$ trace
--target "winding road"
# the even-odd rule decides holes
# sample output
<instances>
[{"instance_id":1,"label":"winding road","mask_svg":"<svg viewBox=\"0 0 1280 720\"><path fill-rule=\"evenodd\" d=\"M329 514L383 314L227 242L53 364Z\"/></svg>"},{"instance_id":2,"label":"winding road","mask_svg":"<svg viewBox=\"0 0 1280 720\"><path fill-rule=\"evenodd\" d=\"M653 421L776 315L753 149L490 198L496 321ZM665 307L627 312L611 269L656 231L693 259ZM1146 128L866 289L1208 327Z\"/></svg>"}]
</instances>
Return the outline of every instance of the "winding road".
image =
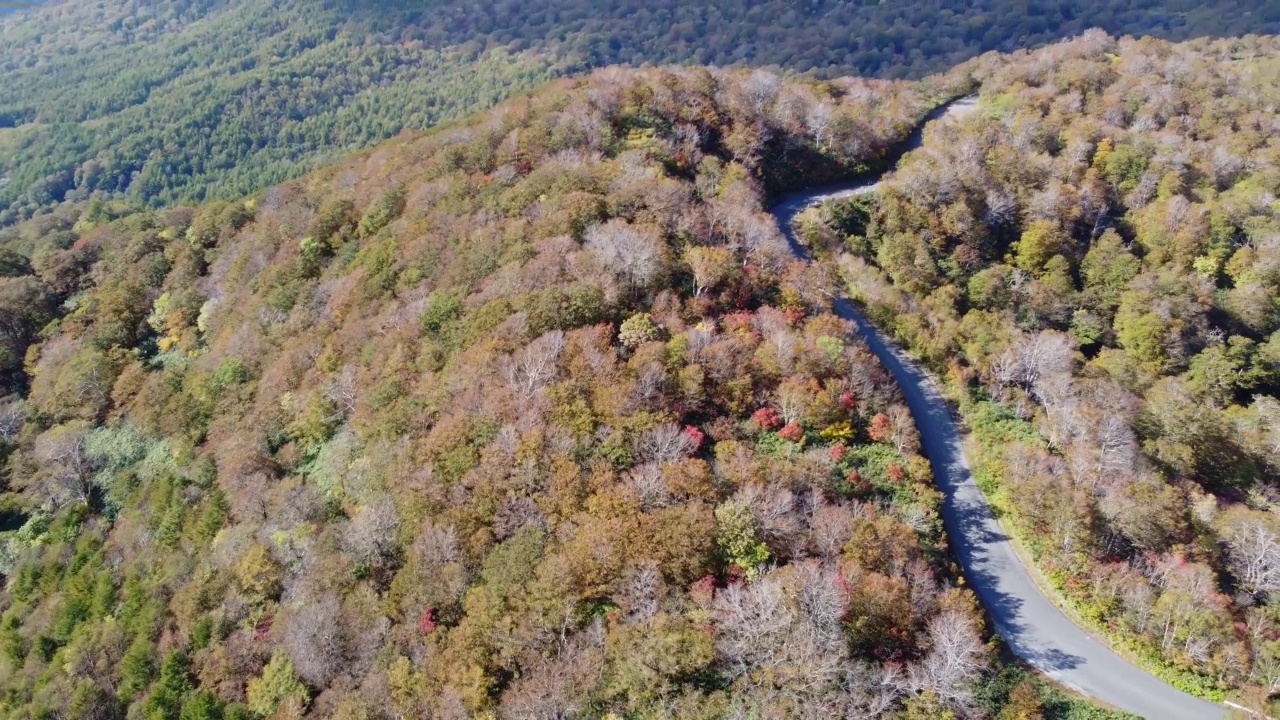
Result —
<instances>
[{"instance_id":1,"label":"winding road","mask_svg":"<svg viewBox=\"0 0 1280 720\"><path fill-rule=\"evenodd\" d=\"M1225 708L1181 692L1125 660L1072 621L1040 590L1018 557L972 475L960 436L948 405L930 376L867 320L844 298L837 298L833 308L839 316L853 322L870 349L895 378L909 404L939 488L944 493L943 520L957 558L995 627L1014 653L1052 679L1093 698L1153 720L1199 720L1228 717ZM793 231L793 220L807 207L833 199L870 192L877 188L882 176L873 176L837 185L826 186L784 195L772 210L795 256L807 261L811 259ZM962 98L932 112L900 147L903 154L920 146L925 125L969 113L976 105L976 98Z\"/></svg>"}]
</instances>

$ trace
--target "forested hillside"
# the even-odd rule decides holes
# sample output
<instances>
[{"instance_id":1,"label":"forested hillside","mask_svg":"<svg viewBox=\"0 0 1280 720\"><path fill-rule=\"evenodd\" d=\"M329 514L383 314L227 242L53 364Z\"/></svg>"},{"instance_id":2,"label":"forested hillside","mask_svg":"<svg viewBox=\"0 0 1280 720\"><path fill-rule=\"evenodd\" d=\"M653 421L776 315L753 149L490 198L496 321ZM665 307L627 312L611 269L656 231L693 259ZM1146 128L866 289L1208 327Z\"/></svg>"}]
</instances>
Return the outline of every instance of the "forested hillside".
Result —
<instances>
[{"instance_id":1,"label":"forested hillside","mask_svg":"<svg viewBox=\"0 0 1280 720\"><path fill-rule=\"evenodd\" d=\"M67 2L10 14L0 24L0 223L8 223L64 200L103 193L154 206L212 198L230 199L294 176L408 128L425 128L526 90L555 75L605 64L691 62L703 64L771 66L828 77L850 74L919 78L986 51L1035 46L1097 26L1113 33L1151 34L1179 39L1204 35L1280 32L1280 6L1266 0L1137 0L1133 2L1006 0L915 2L704 2L594 3L565 0L525 2L353 2L346 0L155 0Z\"/></svg>"},{"instance_id":2,"label":"forested hillside","mask_svg":"<svg viewBox=\"0 0 1280 720\"><path fill-rule=\"evenodd\" d=\"M966 83L784 82L766 72L613 69L555 84L452 129L405 138L246 200L143 212L96 202L76 216L69 209L5 230L0 299L9 396L0 401L7 531L0 534L0 703L7 718L370 718L767 717L898 716L1108 717L999 664L975 602L950 562L929 470L896 387L828 306L834 275L792 259L763 203L763 184L852 172L876 162L938 99L966 91Z\"/></svg>"},{"instance_id":3,"label":"forested hillside","mask_svg":"<svg viewBox=\"0 0 1280 720\"><path fill-rule=\"evenodd\" d=\"M982 88L979 111L930 135L876 195L830 208L810 226L809 239L838 262L851 294L945 378L972 428L978 479L1046 573L1079 614L1183 687L1211 696L1239 686L1259 706L1280 687L1280 522L1280 444L1280 275L1276 271L1280 248L1280 46L1273 37L1185 44L1115 39L1095 34L1016 58L970 65Z\"/></svg>"}]
</instances>

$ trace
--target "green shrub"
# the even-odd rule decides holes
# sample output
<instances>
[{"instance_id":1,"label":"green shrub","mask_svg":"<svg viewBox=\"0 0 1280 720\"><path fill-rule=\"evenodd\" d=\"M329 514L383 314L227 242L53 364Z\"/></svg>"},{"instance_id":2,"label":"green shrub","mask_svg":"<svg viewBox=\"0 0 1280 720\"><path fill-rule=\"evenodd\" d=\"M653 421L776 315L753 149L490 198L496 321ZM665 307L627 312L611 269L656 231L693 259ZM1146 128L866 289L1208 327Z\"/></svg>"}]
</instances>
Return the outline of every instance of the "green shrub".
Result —
<instances>
[{"instance_id":1,"label":"green shrub","mask_svg":"<svg viewBox=\"0 0 1280 720\"><path fill-rule=\"evenodd\" d=\"M0 626L0 650L17 668L21 667L27 654L26 644L20 632L22 625L21 617L12 614Z\"/></svg>"},{"instance_id":2,"label":"green shrub","mask_svg":"<svg viewBox=\"0 0 1280 720\"><path fill-rule=\"evenodd\" d=\"M247 705L249 710L263 717L267 717L288 700L295 697L306 703L309 699L309 695L305 687L295 674L293 664L284 650L276 650L268 664L264 667L260 676L249 681L247 689Z\"/></svg>"},{"instance_id":3,"label":"green shrub","mask_svg":"<svg viewBox=\"0 0 1280 720\"><path fill-rule=\"evenodd\" d=\"M207 614L198 620L192 631L191 643L193 651L198 651L208 646L212 638L213 632L213 625L212 620Z\"/></svg>"},{"instance_id":4,"label":"green shrub","mask_svg":"<svg viewBox=\"0 0 1280 720\"><path fill-rule=\"evenodd\" d=\"M449 324L461 317L463 308L462 301L462 293L458 291L438 291L433 293L428 297L427 306L422 315L420 321L423 332L433 337L440 335Z\"/></svg>"},{"instance_id":5,"label":"green shrub","mask_svg":"<svg viewBox=\"0 0 1280 720\"><path fill-rule=\"evenodd\" d=\"M171 651L166 655L161 667L159 678L152 687L149 695L143 706L143 711L148 720L167 720L179 714L183 707L183 699L192 688L189 662L185 655L179 651Z\"/></svg>"},{"instance_id":6,"label":"green shrub","mask_svg":"<svg viewBox=\"0 0 1280 720\"><path fill-rule=\"evenodd\" d=\"M102 473L111 474L128 467L141 460L149 450L149 442L135 426L126 421L113 426L103 426L90 429L85 436L85 452L89 459Z\"/></svg>"},{"instance_id":7,"label":"green shrub","mask_svg":"<svg viewBox=\"0 0 1280 720\"><path fill-rule=\"evenodd\" d=\"M349 198L339 198L330 201L324 206L309 229L309 237L313 238L316 243L328 247L330 239L344 229L354 223L355 209L353 201Z\"/></svg>"},{"instance_id":8,"label":"green shrub","mask_svg":"<svg viewBox=\"0 0 1280 720\"><path fill-rule=\"evenodd\" d=\"M759 576L764 565L770 558L768 546L758 538L756 523L749 509L739 502L729 501L717 506L714 513L716 524L716 545L725 563L735 565L743 569L750 580Z\"/></svg>"},{"instance_id":9,"label":"green shrub","mask_svg":"<svg viewBox=\"0 0 1280 720\"><path fill-rule=\"evenodd\" d=\"M248 369L240 358L232 357L224 360L220 363L208 381L209 392L215 397L220 396L226 389L246 383L250 380L251 376Z\"/></svg>"},{"instance_id":10,"label":"green shrub","mask_svg":"<svg viewBox=\"0 0 1280 720\"><path fill-rule=\"evenodd\" d=\"M56 640L48 635L41 634L36 636L32 643L31 652L28 657L34 656L42 661L47 663L52 660L57 651L59 646Z\"/></svg>"},{"instance_id":11,"label":"green shrub","mask_svg":"<svg viewBox=\"0 0 1280 720\"><path fill-rule=\"evenodd\" d=\"M610 315L602 292L599 287L580 284L575 284L567 290L559 287L548 289L530 296L525 309L528 316L530 334L536 337L550 330L559 329L566 330L605 321Z\"/></svg>"},{"instance_id":12,"label":"green shrub","mask_svg":"<svg viewBox=\"0 0 1280 720\"><path fill-rule=\"evenodd\" d=\"M618 333L618 341L625 347L632 349L642 344L659 339L660 330L653 322L651 316L647 313L635 313L621 323Z\"/></svg>"},{"instance_id":13,"label":"green shrub","mask_svg":"<svg viewBox=\"0 0 1280 720\"><path fill-rule=\"evenodd\" d=\"M200 691L190 695L182 705L178 720L222 720L224 716L222 704L215 695L207 691Z\"/></svg>"},{"instance_id":14,"label":"green shrub","mask_svg":"<svg viewBox=\"0 0 1280 720\"><path fill-rule=\"evenodd\" d=\"M372 237L401 215L405 208L405 197L402 189L398 187L387 191L372 204L361 219L357 228L357 236L362 239Z\"/></svg>"},{"instance_id":15,"label":"green shrub","mask_svg":"<svg viewBox=\"0 0 1280 720\"><path fill-rule=\"evenodd\" d=\"M530 579L543 555L546 533L542 528L535 525L526 525L509 538L493 549L486 558L480 574L485 585L498 597L505 597L516 588Z\"/></svg>"}]
</instances>

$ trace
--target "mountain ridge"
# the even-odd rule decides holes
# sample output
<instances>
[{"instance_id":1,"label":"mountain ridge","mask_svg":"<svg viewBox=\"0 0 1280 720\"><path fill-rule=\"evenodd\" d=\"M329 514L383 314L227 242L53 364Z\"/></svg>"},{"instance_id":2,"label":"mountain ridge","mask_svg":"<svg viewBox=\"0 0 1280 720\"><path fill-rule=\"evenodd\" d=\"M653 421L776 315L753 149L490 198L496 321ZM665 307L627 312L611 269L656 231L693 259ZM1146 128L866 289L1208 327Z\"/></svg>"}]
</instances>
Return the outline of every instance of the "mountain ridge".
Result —
<instances>
[{"instance_id":1,"label":"mountain ridge","mask_svg":"<svg viewBox=\"0 0 1280 720\"><path fill-rule=\"evenodd\" d=\"M0 66L8 81L0 91L0 126L25 126L0 143L0 176L11 181L0 190L0 220L10 222L67 199L81 200L96 192L155 205L237 197L292 177L340 153L372 145L402 130L460 117L559 75L611 63L658 64L685 62L773 67L834 77L844 73L922 77L989 50L1038 45L1098 25L1114 33L1153 33L1179 38L1202 34L1280 31L1280 12L1264 0L1218 0L1216 5L1187 7L1179 0L1143 0L1118 9L1105 2L1029 3L1014 9L998 0L975 3L944 2L926 9L909 4L814 2L801 11L786 3L706 5L682 3L602 6L559 0L530 3L447 3L431 10L405 0L373 6L366 3L240 0L220 4L167 0L156 3L66 4L8 16L0 30Z\"/></svg>"}]
</instances>

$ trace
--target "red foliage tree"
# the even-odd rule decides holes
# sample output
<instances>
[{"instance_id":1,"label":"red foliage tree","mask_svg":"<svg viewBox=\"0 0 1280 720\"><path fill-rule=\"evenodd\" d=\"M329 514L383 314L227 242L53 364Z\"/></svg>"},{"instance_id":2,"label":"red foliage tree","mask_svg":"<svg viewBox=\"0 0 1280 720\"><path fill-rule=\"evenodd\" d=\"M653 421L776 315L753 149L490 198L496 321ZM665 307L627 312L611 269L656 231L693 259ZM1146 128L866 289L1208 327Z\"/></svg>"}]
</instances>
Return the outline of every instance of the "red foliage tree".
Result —
<instances>
[{"instance_id":1,"label":"red foliage tree","mask_svg":"<svg viewBox=\"0 0 1280 720\"><path fill-rule=\"evenodd\" d=\"M439 627L438 616L438 609L434 606L427 606L421 613L418 620L418 627L423 636L432 634Z\"/></svg>"},{"instance_id":2,"label":"red foliage tree","mask_svg":"<svg viewBox=\"0 0 1280 720\"><path fill-rule=\"evenodd\" d=\"M775 409L769 407L765 407L757 410L752 416L752 422L762 431L774 430L782 425L782 420L779 414Z\"/></svg>"},{"instance_id":3,"label":"red foliage tree","mask_svg":"<svg viewBox=\"0 0 1280 720\"><path fill-rule=\"evenodd\" d=\"M779 437L789 441L799 443L804 437L803 429L798 421L792 421L778 431Z\"/></svg>"},{"instance_id":4,"label":"red foliage tree","mask_svg":"<svg viewBox=\"0 0 1280 720\"><path fill-rule=\"evenodd\" d=\"M856 494L865 494L871 492L873 486L863 477L857 468L849 470L845 477L846 483L852 492Z\"/></svg>"},{"instance_id":5,"label":"red foliage tree","mask_svg":"<svg viewBox=\"0 0 1280 720\"><path fill-rule=\"evenodd\" d=\"M695 602L704 603L709 603L714 599L716 584L716 579L712 574L707 574L694 582L690 588L690 596Z\"/></svg>"},{"instance_id":6,"label":"red foliage tree","mask_svg":"<svg viewBox=\"0 0 1280 720\"><path fill-rule=\"evenodd\" d=\"M722 318L721 322L725 332L730 334L739 333L744 333L749 334L753 332L752 322L754 315L751 311L738 311L725 316Z\"/></svg>"},{"instance_id":7,"label":"red foliage tree","mask_svg":"<svg viewBox=\"0 0 1280 720\"><path fill-rule=\"evenodd\" d=\"M706 434L696 426L689 425L685 427L684 432L689 439L693 442L695 450L701 447L706 438Z\"/></svg>"},{"instance_id":8,"label":"red foliage tree","mask_svg":"<svg viewBox=\"0 0 1280 720\"><path fill-rule=\"evenodd\" d=\"M906 478L906 472L902 465L897 463L891 463L886 468L886 473L891 481L895 483L900 483Z\"/></svg>"},{"instance_id":9,"label":"red foliage tree","mask_svg":"<svg viewBox=\"0 0 1280 720\"><path fill-rule=\"evenodd\" d=\"M868 430L868 434L871 439L876 442L886 442L892 437L893 429L891 419L884 413L878 413L873 417Z\"/></svg>"}]
</instances>

